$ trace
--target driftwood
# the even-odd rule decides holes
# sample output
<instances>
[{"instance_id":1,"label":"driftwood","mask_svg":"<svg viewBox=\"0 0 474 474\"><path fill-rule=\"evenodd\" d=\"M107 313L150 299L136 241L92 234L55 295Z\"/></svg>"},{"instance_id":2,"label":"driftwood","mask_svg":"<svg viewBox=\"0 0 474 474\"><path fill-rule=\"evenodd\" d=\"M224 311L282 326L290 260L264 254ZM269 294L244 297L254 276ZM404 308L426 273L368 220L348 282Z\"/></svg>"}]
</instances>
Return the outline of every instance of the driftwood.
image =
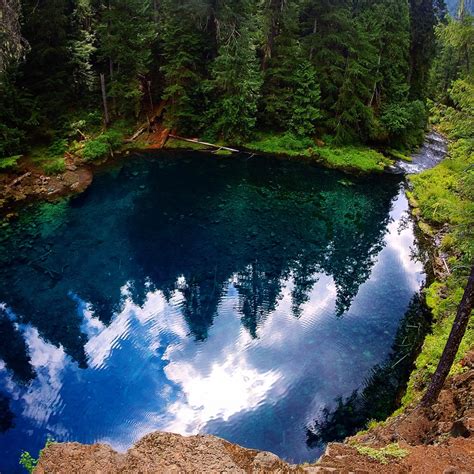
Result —
<instances>
[{"instance_id":1,"label":"driftwood","mask_svg":"<svg viewBox=\"0 0 474 474\"><path fill-rule=\"evenodd\" d=\"M133 134L131 138L126 141L130 141L130 142L135 140L149 127L149 123L146 123L148 124L142 126Z\"/></svg>"},{"instance_id":2,"label":"driftwood","mask_svg":"<svg viewBox=\"0 0 474 474\"><path fill-rule=\"evenodd\" d=\"M25 178L31 175L31 172L27 172L25 173L19 177L18 177L11 182L8 186L9 187L11 187L15 185L21 181Z\"/></svg>"},{"instance_id":3,"label":"driftwood","mask_svg":"<svg viewBox=\"0 0 474 474\"><path fill-rule=\"evenodd\" d=\"M175 139L184 141L192 143L196 143L201 145L215 148L218 150L224 150L229 151L233 153L239 153L239 150L223 146L197 140L198 139L191 139L178 136L169 133L169 137Z\"/></svg>"},{"instance_id":4,"label":"driftwood","mask_svg":"<svg viewBox=\"0 0 474 474\"><path fill-rule=\"evenodd\" d=\"M449 276L450 274L451 276L451 272L448 265L447 264L446 259L445 261L444 257L440 257Z\"/></svg>"}]
</instances>

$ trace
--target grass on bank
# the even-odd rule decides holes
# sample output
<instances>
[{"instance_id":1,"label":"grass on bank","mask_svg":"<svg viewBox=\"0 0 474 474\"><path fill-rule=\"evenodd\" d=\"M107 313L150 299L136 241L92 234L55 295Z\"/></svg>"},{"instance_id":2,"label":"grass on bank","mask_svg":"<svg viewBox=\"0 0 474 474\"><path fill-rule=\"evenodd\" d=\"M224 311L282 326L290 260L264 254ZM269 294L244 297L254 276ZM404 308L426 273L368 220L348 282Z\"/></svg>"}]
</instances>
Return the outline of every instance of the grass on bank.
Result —
<instances>
[{"instance_id":1,"label":"grass on bank","mask_svg":"<svg viewBox=\"0 0 474 474\"><path fill-rule=\"evenodd\" d=\"M358 453L369 457L369 458L381 463L382 464L388 464L391 459L401 459L405 457L409 454L408 451L399 447L398 443L393 443L381 448L373 448L365 445L355 444L354 446Z\"/></svg>"},{"instance_id":2,"label":"grass on bank","mask_svg":"<svg viewBox=\"0 0 474 474\"><path fill-rule=\"evenodd\" d=\"M360 146L337 146L330 143L323 146L318 146L312 139L306 138L300 138L290 134L282 135L262 135L256 140L245 144L246 148L253 151L295 157L302 157L313 158L330 167L366 172L383 171L386 166L390 165L392 161L380 153L367 147Z\"/></svg>"},{"instance_id":3,"label":"grass on bank","mask_svg":"<svg viewBox=\"0 0 474 474\"><path fill-rule=\"evenodd\" d=\"M449 335L458 305L462 297L467 279L474 257L474 125L474 120L471 112L461 110L456 113L452 108L437 108L434 112L439 130L447 135L451 140L448 149L449 156L434 168L410 177L411 189L409 196L411 204L415 206L414 213L420 220L420 228L430 237L437 235L441 240L440 248L450 272L443 278L437 278L425 291L427 304L431 309L433 317L432 333L427 335L421 352L417 359L403 402L403 407L417 400L434 373ZM459 363L466 353L474 347L474 321L472 316L452 368L452 374L463 370Z\"/></svg>"}]
</instances>

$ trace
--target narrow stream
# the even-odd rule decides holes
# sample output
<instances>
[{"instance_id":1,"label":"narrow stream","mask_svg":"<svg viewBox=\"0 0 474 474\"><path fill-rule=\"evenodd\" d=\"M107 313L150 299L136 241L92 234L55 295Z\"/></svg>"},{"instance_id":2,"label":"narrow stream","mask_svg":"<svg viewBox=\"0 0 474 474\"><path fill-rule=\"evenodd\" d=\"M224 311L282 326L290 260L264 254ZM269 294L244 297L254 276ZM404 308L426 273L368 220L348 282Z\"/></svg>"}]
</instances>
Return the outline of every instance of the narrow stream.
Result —
<instances>
[{"instance_id":1,"label":"narrow stream","mask_svg":"<svg viewBox=\"0 0 474 474\"><path fill-rule=\"evenodd\" d=\"M426 136L425 141L419 151L411 156L412 160L411 162L403 161L399 161L391 168L397 173L412 174L416 174L428 169L432 168L442 161L445 157L447 152L447 140L436 131L432 130Z\"/></svg>"}]
</instances>

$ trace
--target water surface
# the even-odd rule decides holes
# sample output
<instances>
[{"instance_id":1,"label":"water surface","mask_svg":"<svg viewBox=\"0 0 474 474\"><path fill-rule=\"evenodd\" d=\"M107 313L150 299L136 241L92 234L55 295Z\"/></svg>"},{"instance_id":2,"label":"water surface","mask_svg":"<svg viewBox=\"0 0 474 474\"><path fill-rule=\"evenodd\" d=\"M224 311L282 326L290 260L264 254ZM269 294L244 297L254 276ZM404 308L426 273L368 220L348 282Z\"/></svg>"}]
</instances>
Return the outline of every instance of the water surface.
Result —
<instances>
[{"instance_id":1,"label":"water surface","mask_svg":"<svg viewBox=\"0 0 474 474\"><path fill-rule=\"evenodd\" d=\"M59 441L105 442L122 451L149 431L164 430L185 434L211 433L248 447L269 450L295 463L316 459L328 440L340 438L370 418L380 416L395 403L400 381L395 371L409 366L411 349L418 343L422 319L415 299L423 280L422 266L414 258L416 245L401 183L396 175L357 179L302 163L258 157L218 157L196 153L158 153L134 158L97 176L92 186L80 196L54 204L39 204L22 213L18 221L2 229L0 245L0 472L14 472L22 448L36 454L48 435Z\"/></svg>"},{"instance_id":2,"label":"water surface","mask_svg":"<svg viewBox=\"0 0 474 474\"><path fill-rule=\"evenodd\" d=\"M426 134L425 139L419 150L411 155L411 160L410 162L399 160L391 167L394 172L398 173L415 174L434 167L442 161L446 157L447 151L447 140L440 134L434 130L433 130Z\"/></svg>"}]
</instances>

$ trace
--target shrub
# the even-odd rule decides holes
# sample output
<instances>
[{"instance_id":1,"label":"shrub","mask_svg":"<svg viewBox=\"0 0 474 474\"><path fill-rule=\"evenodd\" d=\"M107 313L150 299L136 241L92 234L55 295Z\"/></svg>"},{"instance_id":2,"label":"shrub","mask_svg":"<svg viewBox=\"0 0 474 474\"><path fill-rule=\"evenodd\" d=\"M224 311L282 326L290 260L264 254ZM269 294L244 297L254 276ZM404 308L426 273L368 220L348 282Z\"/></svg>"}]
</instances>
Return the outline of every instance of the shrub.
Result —
<instances>
[{"instance_id":1,"label":"shrub","mask_svg":"<svg viewBox=\"0 0 474 474\"><path fill-rule=\"evenodd\" d=\"M122 133L116 130L111 129L95 138L87 141L86 142L82 151L83 158L87 161L91 161L99 159L111 154L122 144L123 138Z\"/></svg>"},{"instance_id":2,"label":"shrub","mask_svg":"<svg viewBox=\"0 0 474 474\"><path fill-rule=\"evenodd\" d=\"M68 143L67 139L59 139L57 140L56 140L49 146L48 151L52 156L63 156L66 151L67 151L68 147Z\"/></svg>"},{"instance_id":3,"label":"shrub","mask_svg":"<svg viewBox=\"0 0 474 474\"><path fill-rule=\"evenodd\" d=\"M287 133L283 135L273 135L265 136L258 140L246 144L246 147L252 150L267 153L284 154L290 156L310 156L310 148L315 146L313 140L306 138L301 138L291 133Z\"/></svg>"},{"instance_id":4,"label":"shrub","mask_svg":"<svg viewBox=\"0 0 474 474\"><path fill-rule=\"evenodd\" d=\"M83 158L87 161L92 161L101 158L105 156L109 153L109 147L107 143L99 139L91 139L86 142L82 151Z\"/></svg>"},{"instance_id":5,"label":"shrub","mask_svg":"<svg viewBox=\"0 0 474 474\"><path fill-rule=\"evenodd\" d=\"M0 159L0 170L5 170L10 169L16 166L17 162L21 157L23 155L16 155L12 156L3 158Z\"/></svg>"},{"instance_id":6,"label":"shrub","mask_svg":"<svg viewBox=\"0 0 474 474\"><path fill-rule=\"evenodd\" d=\"M64 172L66 168L66 166L64 158L60 157L59 157L45 164L43 167L46 174L51 175L58 174Z\"/></svg>"}]
</instances>

